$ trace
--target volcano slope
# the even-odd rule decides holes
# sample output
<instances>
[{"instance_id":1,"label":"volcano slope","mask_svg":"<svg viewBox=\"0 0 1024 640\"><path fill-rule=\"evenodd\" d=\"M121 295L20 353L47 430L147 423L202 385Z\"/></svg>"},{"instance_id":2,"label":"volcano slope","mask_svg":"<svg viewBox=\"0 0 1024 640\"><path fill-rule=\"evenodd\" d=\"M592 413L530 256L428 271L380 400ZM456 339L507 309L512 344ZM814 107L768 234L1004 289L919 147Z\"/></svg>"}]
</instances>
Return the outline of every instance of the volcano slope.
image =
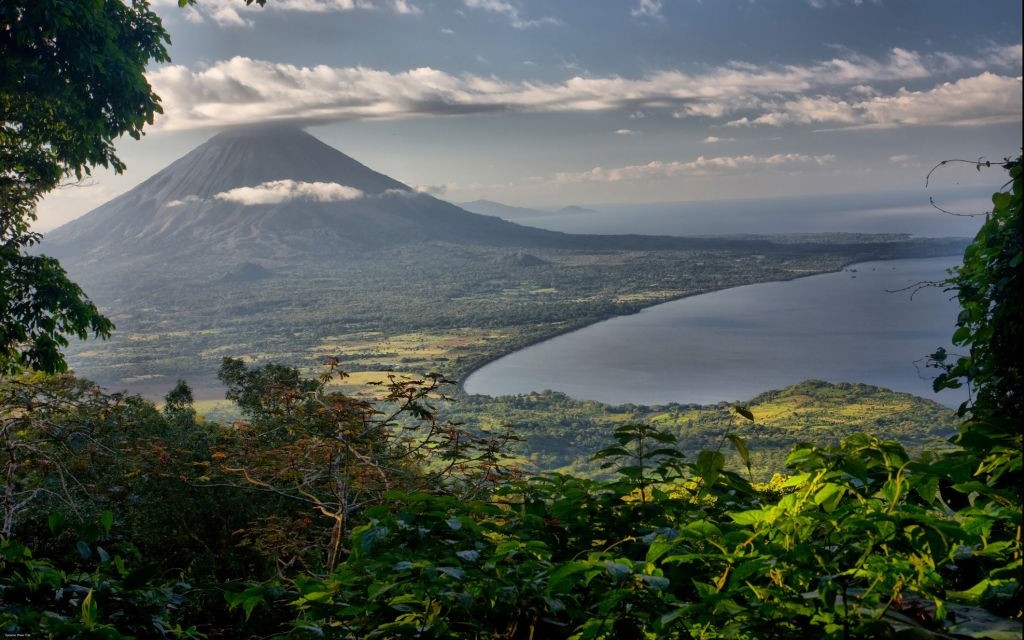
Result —
<instances>
[{"instance_id":1,"label":"volcano slope","mask_svg":"<svg viewBox=\"0 0 1024 640\"><path fill-rule=\"evenodd\" d=\"M200 397L216 396L214 374L225 355L313 368L327 356L341 356L346 371L407 370L418 374L432 369L457 379L490 359L547 337L663 301L736 285L784 279L835 269L854 261L953 254L963 247L959 240L923 240L897 236L813 236L790 238L703 238L573 235L527 227L461 209L372 170L295 127L273 126L230 130L217 135L132 190L45 236L43 252L59 257L71 275L118 325L113 340L73 344L68 357L76 371L107 386L161 396L181 377L189 379Z\"/></svg>"}]
</instances>

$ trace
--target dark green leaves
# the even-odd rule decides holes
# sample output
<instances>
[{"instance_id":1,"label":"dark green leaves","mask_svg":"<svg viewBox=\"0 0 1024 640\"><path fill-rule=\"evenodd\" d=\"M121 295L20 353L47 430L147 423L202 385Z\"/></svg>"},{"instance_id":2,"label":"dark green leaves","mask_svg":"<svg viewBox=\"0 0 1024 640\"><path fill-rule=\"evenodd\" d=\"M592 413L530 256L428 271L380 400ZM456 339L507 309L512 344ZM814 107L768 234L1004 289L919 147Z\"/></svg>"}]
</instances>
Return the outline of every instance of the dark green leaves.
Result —
<instances>
[{"instance_id":1,"label":"dark green leaves","mask_svg":"<svg viewBox=\"0 0 1024 640\"><path fill-rule=\"evenodd\" d=\"M113 141L125 133L137 139L161 108L144 75L148 62L166 62L169 37L146 2L52 0L0 3L0 139L0 335L0 374L10 373L15 367L31 367L50 373L67 369L60 349L68 345L66 337L108 336L113 328L53 258L30 255L25 249L38 241L38 235L28 232L39 200L68 177L82 178L96 165L122 172L125 164L117 157Z\"/></svg>"},{"instance_id":2,"label":"dark green leaves","mask_svg":"<svg viewBox=\"0 0 1024 640\"><path fill-rule=\"evenodd\" d=\"M9 374L22 366L47 372L64 372L67 366L61 351L68 343L67 335L85 339L91 335L107 338L114 327L110 320L101 315L95 305L87 299L80 287L69 280L66 273L56 260L43 256L27 255L23 249L36 243L39 239L37 234L26 234L5 239L0 236L0 375Z\"/></svg>"}]
</instances>

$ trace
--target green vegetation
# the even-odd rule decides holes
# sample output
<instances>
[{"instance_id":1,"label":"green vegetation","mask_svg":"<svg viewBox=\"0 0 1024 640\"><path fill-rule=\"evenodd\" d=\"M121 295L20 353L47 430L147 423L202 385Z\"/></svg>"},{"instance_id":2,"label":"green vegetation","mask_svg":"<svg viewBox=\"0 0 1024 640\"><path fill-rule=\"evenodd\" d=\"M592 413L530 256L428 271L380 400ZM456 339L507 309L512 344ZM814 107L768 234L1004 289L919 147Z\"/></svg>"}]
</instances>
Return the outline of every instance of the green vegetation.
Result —
<instances>
[{"instance_id":1,"label":"green vegetation","mask_svg":"<svg viewBox=\"0 0 1024 640\"><path fill-rule=\"evenodd\" d=\"M590 460L593 452L608 445L613 431L624 424L644 422L676 437L678 448L691 458L703 450L721 450L728 434L743 438L748 443L754 478L762 482L785 470L785 458L794 445L807 440L820 445L835 445L854 434L863 433L885 440L898 440L913 453L945 450L958 424L952 411L940 405L911 395L859 384L834 384L810 381L760 395L744 404L757 418L755 423L741 417L726 402L712 407L673 404L655 407L629 405L612 406L592 401L580 401L552 391L505 397L461 396L444 406L443 415L452 421L480 430L494 430L509 424L524 441L513 449L526 469L589 474L598 468ZM728 467L737 470L743 465L735 453L727 455Z\"/></svg>"},{"instance_id":2,"label":"green vegetation","mask_svg":"<svg viewBox=\"0 0 1024 640\"><path fill-rule=\"evenodd\" d=\"M50 638L206 637L379 638L1007 638L1021 635L1021 437L1017 414L1020 396L995 390L1010 364L989 344L1020 297L1021 264L1019 246L990 254L984 268L969 265L994 230L1020 223L1020 162L1012 162L1012 199L996 198L997 210L968 254L968 263L947 282L983 311L960 316L968 331L956 337L977 367L961 374L952 363L939 384L969 383L976 399L961 408L957 433L947 444L950 414L929 403L863 386L808 383L760 396L744 407L603 407L550 394L500 399L511 421L523 420L525 435L553 442L552 432L531 433L531 416L558 410L571 422L561 460L574 461L579 447L590 446L601 469L589 477L557 473L526 475L503 453L514 440L472 398L450 403L440 377L392 377L366 400L340 392L337 359L316 379L289 367L224 360L219 374L240 417L228 425L198 417L187 384L176 384L160 410L138 397L105 394L73 377L24 373L0 383L3 533L0 543L0 629ZM782 456L777 441L785 448L785 473L761 482ZM441 342L423 340L422 354L432 354Z\"/></svg>"},{"instance_id":3,"label":"green vegetation","mask_svg":"<svg viewBox=\"0 0 1024 640\"><path fill-rule=\"evenodd\" d=\"M40 241L40 234L29 231L39 199L69 177L82 178L97 164L121 172L125 166L115 153L113 141L125 133L137 139L160 107L143 74L149 61L166 61L169 39L158 18L144 2L83 2L76 0L34 0L30 2L6 2L0 5L0 67L0 199L0 374L12 371L17 364L52 372L66 369L61 349L68 344L66 336L108 336L114 325L100 314L79 287L69 280L57 260L31 254L29 249Z\"/></svg>"},{"instance_id":4,"label":"green vegetation","mask_svg":"<svg viewBox=\"0 0 1024 640\"><path fill-rule=\"evenodd\" d=\"M751 240L738 249L722 249L718 240L707 240L707 249L650 251L534 250L541 264L512 260L510 250L482 246L421 243L340 256L302 255L262 262L273 275L254 282L223 281L220 276L232 269L220 254L204 252L186 256L170 267L161 261L79 264L73 272L118 325L116 336L101 346L80 342L68 352L76 371L108 387L160 397L178 376L188 378L200 399L222 395L214 376L223 356L295 366L313 376L326 357L339 357L346 371L397 370L420 376L435 371L457 380L490 360L533 343L617 315L633 313L658 302L744 284L782 280L838 269L853 261L958 253L960 241L918 241L889 237L868 241L839 235L802 241Z\"/></svg>"}]
</instances>

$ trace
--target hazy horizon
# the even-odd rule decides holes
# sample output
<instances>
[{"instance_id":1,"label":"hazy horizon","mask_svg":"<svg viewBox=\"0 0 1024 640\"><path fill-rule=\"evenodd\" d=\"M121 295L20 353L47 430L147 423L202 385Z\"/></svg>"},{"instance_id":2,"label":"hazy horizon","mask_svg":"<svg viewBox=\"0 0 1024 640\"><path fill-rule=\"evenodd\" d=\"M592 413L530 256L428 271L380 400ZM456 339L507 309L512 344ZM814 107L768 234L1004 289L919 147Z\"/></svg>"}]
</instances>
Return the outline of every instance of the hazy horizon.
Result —
<instances>
[{"instance_id":1,"label":"hazy horizon","mask_svg":"<svg viewBox=\"0 0 1024 640\"><path fill-rule=\"evenodd\" d=\"M764 3L617 0L596 5L580 0L454 0L442 4L420 0L274 0L261 10L236 0L202 0L193 7L179 10L176 0L154 1L173 39L171 64L154 65L147 74L165 109L141 141L118 141L129 170L121 177L97 170L88 187L58 189L40 204L37 230L50 230L123 193L227 126L265 122L300 124L326 143L391 177L455 203L483 199L532 208L589 207L879 192L919 188L932 165L947 158L998 160L1019 152L1021 137L1021 3L996 1L982 11L964 2L810 0L778 6ZM934 187L998 188L998 171L978 173L968 166L949 166L934 175Z\"/></svg>"}]
</instances>

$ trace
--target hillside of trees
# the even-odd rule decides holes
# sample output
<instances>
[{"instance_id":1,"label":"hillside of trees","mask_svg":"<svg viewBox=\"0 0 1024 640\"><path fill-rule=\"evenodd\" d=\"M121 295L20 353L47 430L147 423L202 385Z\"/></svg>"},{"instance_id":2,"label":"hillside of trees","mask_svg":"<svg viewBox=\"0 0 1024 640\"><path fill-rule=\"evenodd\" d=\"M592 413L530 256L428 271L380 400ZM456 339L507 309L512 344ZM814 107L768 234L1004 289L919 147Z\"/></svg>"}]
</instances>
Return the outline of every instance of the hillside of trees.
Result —
<instances>
[{"instance_id":1,"label":"hillside of trees","mask_svg":"<svg viewBox=\"0 0 1024 640\"><path fill-rule=\"evenodd\" d=\"M820 445L833 445L856 433L864 433L886 440L898 440L912 453L948 448L947 439L956 432L956 412L929 400L868 385L807 381L783 389L762 394L741 405L756 415L756 421L750 421L735 412L732 402L709 406L671 404L664 406L610 405L594 401L576 400L562 393L551 391L493 398L486 396L461 396L439 406L442 417L476 430L495 430L510 425L521 440L509 448L522 468L535 471L562 471L585 475L599 473L600 465L590 459L594 452L611 444L614 429L628 423L646 423L675 436L681 451L688 456L720 448L728 434L740 437L749 443L753 477L762 482L785 470L785 459L792 446L806 439ZM744 467L736 451L730 449L725 452L728 469Z\"/></svg>"}]
</instances>

